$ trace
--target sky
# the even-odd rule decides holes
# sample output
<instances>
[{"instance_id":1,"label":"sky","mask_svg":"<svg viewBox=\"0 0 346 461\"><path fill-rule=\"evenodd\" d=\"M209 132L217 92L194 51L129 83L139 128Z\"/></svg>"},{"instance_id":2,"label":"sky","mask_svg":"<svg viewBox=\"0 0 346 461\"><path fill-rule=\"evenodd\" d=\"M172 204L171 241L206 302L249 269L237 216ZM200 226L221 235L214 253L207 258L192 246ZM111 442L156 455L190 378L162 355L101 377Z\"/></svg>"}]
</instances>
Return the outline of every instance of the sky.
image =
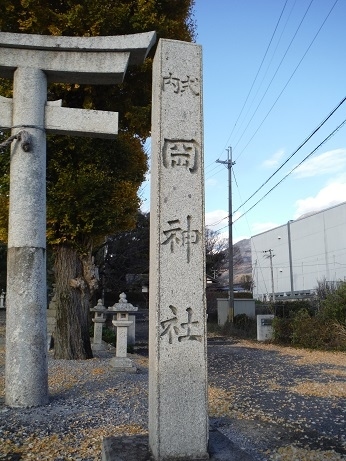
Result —
<instances>
[{"instance_id":1,"label":"sky","mask_svg":"<svg viewBox=\"0 0 346 461\"><path fill-rule=\"evenodd\" d=\"M346 0L213 0L196 0L194 11L198 43L203 47L203 104L204 126L205 200L206 225L226 237L228 233L228 171L225 165L215 162L228 160L228 148L232 148L232 199L233 243L298 218L303 215L346 201L346 121L346 100L346 60L345 56L346 30L344 23L346 8ZM142 210L149 211L149 188L145 183L142 190L143 202Z\"/></svg>"}]
</instances>

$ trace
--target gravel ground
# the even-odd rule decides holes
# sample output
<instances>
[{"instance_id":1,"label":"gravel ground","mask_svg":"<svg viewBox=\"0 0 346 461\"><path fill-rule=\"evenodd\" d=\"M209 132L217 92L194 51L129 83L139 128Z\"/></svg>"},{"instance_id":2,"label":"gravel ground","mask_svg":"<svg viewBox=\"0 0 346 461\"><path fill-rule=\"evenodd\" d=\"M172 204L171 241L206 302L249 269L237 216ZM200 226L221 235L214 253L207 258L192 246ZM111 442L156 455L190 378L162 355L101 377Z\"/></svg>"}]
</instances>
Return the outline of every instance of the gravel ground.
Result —
<instances>
[{"instance_id":1,"label":"gravel ground","mask_svg":"<svg viewBox=\"0 0 346 461\"><path fill-rule=\"evenodd\" d=\"M252 455L255 461L312 460L346 460L346 353L310 352L218 337L210 337L208 349L209 373L209 409L211 425L218 428L221 432ZM85 361L65 361L49 358L49 389L51 398L48 406L28 409L12 409L4 406L4 347L0 345L0 460L100 461L102 437L113 435L147 434L147 422L148 361L144 349L131 356L139 368L138 374L115 373L109 365L113 352L99 352L94 359ZM4 331L0 325L0 338Z\"/></svg>"},{"instance_id":2,"label":"gravel ground","mask_svg":"<svg viewBox=\"0 0 346 461\"><path fill-rule=\"evenodd\" d=\"M210 414L216 419L211 421L221 432L253 455L255 460L346 460L346 353L315 352L222 338L210 338L208 350L209 368L209 384L210 392L221 399L224 404L213 407L214 399L210 400Z\"/></svg>"}]
</instances>

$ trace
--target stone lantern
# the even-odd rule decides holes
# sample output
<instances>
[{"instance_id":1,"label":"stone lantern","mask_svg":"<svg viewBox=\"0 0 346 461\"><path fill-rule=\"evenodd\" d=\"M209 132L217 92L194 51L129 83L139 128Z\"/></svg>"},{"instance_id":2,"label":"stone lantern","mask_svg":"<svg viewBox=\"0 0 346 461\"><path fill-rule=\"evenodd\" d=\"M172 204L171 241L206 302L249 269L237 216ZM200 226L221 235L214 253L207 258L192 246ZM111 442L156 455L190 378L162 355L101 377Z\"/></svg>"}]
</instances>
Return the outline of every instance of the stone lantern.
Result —
<instances>
[{"instance_id":1,"label":"stone lantern","mask_svg":"<svg viewBox=\"0 0 346 461\"><path fill-rule=\"evenodd\" d=\"M4 299L5 301L5 293L2 289L0 296L0 308L3 309L5 308Z\"/></svg>"},{"instance_id":2,"label":"stone lantern","mask_svg":"<svg viewBox=\"0 0 346 461\"><path fill-rule=\"evenodd\" d=\"M128 328L133 324L133 320L129 320L129 312L134 312L138 310L138 308L127 301L125 293L121 293L120 296L119 302L108 308L108 312L113 312L113 317L112 324L117 328L116 335L116 357L111 360L112 366L118 371L136 372L136 368L133 363L132 360L127 357L127 348Z\"/></svg>"},{"instance_id":3,"label":"stone lantern","mask_svg":"<svg viewBox=\"0 0 346 461\"><path fill-rule=\"evenodd\" d=\"M106 320L106 316L107 310L105 306L103 306L101 298L99 299L97 305L93 308L90 309L91 312L95 312L94 318L92 320L94 323L94 336L92 346L92 350L104 350L105 348L102 342L102 332L103 326Z\"/></svg>"}]
</instances>

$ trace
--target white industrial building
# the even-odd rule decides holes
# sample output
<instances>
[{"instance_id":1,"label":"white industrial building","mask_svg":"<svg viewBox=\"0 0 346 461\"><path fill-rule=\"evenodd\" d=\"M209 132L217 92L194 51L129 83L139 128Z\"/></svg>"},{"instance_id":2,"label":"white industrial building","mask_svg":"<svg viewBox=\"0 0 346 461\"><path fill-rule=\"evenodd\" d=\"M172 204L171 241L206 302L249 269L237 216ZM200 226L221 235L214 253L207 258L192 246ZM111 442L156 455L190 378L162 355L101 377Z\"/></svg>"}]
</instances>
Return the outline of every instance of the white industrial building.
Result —
<instances>
[{"instance_id":1,"label":"white industrial building","mask_svg":"<svg viewBox=\"0 0 346 461\"><path fill-rule=\"evenodd\" d=\"M254 298L262 300L272 299L272 293L275 292L275 300L298 299L310 296L314 292L318 282L323 280L335 282L346 280L346 202L298 219L252 237L251 242L253 278L254 286Z\"/></svg>"}]
</instances>

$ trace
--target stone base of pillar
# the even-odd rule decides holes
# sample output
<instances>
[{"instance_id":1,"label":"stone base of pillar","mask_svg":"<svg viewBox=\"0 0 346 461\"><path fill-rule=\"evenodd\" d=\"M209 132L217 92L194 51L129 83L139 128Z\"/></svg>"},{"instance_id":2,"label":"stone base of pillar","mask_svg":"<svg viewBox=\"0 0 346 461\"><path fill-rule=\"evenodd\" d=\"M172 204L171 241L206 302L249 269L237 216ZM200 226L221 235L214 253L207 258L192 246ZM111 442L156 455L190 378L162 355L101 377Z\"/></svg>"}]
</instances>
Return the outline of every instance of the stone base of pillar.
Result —
<instances>
[{"instance_id":1,"label":"stone base of pillar","mask_svg":"<svg viewBox=\"0 0 346 461\"><path fill-rule=\"evenodd\" d=\"M110 362L111 366L116 370L114 371L120 372L135 373L137 372L137 368L131 359L124 357L115 357L110 360Z\"/></svg>"},{"instance_id":2,"label":"stone base of pillar","mask_svg":"<svg viewBox=\"0 0 346 461\"><path fill-rule=\"evenodd\" d=\"M136 436L110 437L104 438L102 444L102 461L117 461L121 459L132 460L153 460L149 449L148 436L144 435L134 435ZM209 433L209 442L208 449L209 457L202 459L210 461L223 461L227 460L238 461L254 461L254 457L246 452L216 429L211 429ZM201 458L189 458L189 461L202 461ZM188 458L183 459L187 461Z\"/></svg>"},{"instance_id":3,"label":"stone base of pillar","mask_svg":"<svg viewBox=\"0 0 346 461\"><path fill-rule=\"evenodd\" d=\"M103 343L98 343L94 344L91 339L91 347L93 351L102 351L109 350L107 343L101 342Z\"/></svg>"}]
</instances>

